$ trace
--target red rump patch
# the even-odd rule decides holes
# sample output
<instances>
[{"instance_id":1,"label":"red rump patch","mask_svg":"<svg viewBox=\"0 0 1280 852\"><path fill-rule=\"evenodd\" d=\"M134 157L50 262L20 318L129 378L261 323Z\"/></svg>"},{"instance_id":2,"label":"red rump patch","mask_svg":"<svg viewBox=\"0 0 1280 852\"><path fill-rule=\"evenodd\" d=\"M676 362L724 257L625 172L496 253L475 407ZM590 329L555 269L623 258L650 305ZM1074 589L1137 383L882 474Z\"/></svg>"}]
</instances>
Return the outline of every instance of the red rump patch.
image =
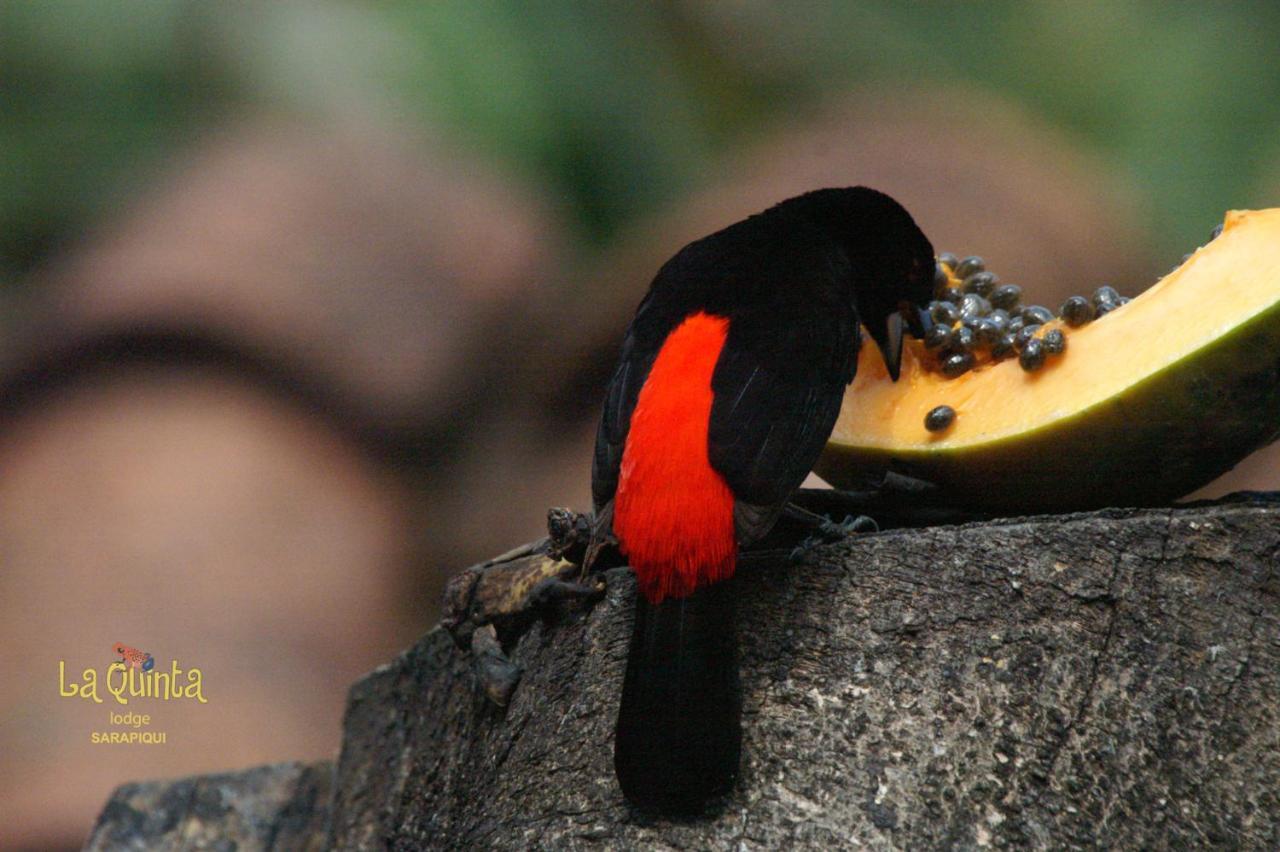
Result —
<instances>
[{"instance_id":1,"label":"red rump patch","mask_svg":"<svg viewBox=\"0 0 1280 852\"><path fill-rule=\"evenodd\" d=\"M646 597L655 604L666 597L685 597L701 586L732 576L737 558L733 516L734 496L722 477L711 467L708 456L708 430L713 399L711 378L727 335L728 319L699 312L688 317L667 337L638 396L624 448L614 506L613 529Z\"/></svg>"}]
</instances>

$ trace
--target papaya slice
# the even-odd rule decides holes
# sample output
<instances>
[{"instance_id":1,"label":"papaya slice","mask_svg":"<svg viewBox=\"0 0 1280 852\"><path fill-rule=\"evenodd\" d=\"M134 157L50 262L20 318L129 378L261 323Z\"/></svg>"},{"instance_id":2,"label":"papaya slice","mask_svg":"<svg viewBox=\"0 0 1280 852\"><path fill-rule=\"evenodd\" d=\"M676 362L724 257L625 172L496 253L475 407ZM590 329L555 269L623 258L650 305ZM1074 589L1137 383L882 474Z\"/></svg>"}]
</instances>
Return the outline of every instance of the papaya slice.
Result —
<instances>
[{"instance_id":1,"label":"papaya slice","mask_svg":"<svg viewBox=\"0 0 1280 852\"><path fill-rule=\"evenodd\" d=\"M1278 436L1280 419L1280 209L1228 212L1222 233L1133 301L1088 325L1064 330L1068 350L1036 373L1023 371L1015 359L983 364L958 378L948 379L931 367L921 341L907 340L898 383L891 382L876 346L861 347L858 371L816 472L837 487L858 487L880 471L891 470L934 483L938 499L981 510L1018 513L1165 504L1205 484ZM955 410L954 420L942 431L929 431L925 415L942 404Z\"/></svg>"}]
</instances>

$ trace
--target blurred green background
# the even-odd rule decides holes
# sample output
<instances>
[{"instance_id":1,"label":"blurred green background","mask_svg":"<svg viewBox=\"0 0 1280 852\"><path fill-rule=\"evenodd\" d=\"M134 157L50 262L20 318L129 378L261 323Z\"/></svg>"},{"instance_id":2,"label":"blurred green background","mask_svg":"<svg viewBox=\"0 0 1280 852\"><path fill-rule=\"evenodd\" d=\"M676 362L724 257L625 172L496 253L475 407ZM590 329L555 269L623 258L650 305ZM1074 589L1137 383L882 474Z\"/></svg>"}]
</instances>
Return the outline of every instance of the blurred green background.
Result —
<instances>
[{"instance_id":1,"label":"blurred green background","mask_svg":"<svg viewBox=\"0 0 1280 852\"><path fill-rule=\"evenodd\" d=\"M1202 239L1205 228L1223 208L1266 203L1253 190L1276 171L1280 150L1280 6L1242 2L1195 4L1149 2L815 3L430 2L248 5L156 0L126 4L49 1L0 4L0 271L12 282L127 193L133 179L230 110L256 105L311 114L362 106L435 128L558 190L581 239L599 244L629 220L697 185L715 156L850 82L964 80L1009 95L1117 166L1141 194L1159 250L1171 256ZM985 120L959 105L935 121L962 126Z\"/></svg>"}]
</instances>

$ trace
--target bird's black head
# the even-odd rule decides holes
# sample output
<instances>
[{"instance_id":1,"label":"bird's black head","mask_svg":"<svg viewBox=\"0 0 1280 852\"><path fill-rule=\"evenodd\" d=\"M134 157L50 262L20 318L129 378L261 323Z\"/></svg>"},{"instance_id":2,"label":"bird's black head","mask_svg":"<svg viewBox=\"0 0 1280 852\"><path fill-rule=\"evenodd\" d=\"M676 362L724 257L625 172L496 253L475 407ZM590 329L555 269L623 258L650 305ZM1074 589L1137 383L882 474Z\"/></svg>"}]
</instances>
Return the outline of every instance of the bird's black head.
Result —
<instances>
[{"instance_id":1,"label":"bird's black head","mask_svg":"<svg viewBox=\"0 0 1280 852\"><path fill-rule=\"evenodd\" d=\"M821 226L844 250L850 262L849 286L860 319L880 349L891 376L896 382L898 376L904 325L917 337L923 336L929 321L925 307L932 298L936 263L932 246L910 215L899 203L883 193L864 187L816 190L792 200L803 213Z\"/></svg>"}]
</instances>

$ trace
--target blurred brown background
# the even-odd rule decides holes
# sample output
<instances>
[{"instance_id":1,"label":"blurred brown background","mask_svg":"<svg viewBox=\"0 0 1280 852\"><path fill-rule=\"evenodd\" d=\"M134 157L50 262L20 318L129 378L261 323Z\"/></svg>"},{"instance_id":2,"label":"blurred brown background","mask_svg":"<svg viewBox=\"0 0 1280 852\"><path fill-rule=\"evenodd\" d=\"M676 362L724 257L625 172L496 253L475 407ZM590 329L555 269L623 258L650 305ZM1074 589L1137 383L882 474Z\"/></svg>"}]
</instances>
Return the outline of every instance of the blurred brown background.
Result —
<instances>
[{"instance_id":1,"label":"blurred brown background","mask_svg":"<svg viewBox=\"0 0 1280 852\"><path fill-rule=\"evenodd\" d=\"M242 5L149 1L0 5L0 644L0 849L78 846L112 786L132 778L169 776L334 754L346 686L432 624L445 576L540 533L548 505L585 506L595 409L622 329L656 267L682 244L794 193L825 185L871 184L901 199L941 250L984 254L992 267L1048 304L1106 282L1135 294L1200 242L1228 207L1274 206L1280 193L1280 80L1273 47L1280 10L1227 2L1202 9L1153 3L829 4L493 4L441 3ZM105 668L118 641L203 670L208 704L140 702L125 708L57 697L56 669ZM169 742L162 746L93 746L110 710L150 711ZM1267 450L1203 493L1275 486L1280 455Z\"/></svg>"}]
</instances>

